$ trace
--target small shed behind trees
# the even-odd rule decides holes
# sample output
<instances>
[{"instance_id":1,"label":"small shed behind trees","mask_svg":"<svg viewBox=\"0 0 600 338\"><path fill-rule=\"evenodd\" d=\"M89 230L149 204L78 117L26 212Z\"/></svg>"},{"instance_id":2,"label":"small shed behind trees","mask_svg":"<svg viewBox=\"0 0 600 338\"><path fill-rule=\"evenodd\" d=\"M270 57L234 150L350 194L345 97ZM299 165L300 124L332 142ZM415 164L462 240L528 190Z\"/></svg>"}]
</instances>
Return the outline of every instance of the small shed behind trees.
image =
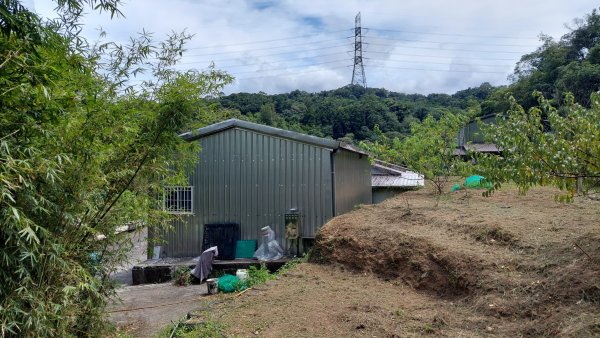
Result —
<instances>
[{"instance_id":1,"label":"small shed behind trees","mask_svg":"<svg viewBox=\"0 0 600 338\"><path fill-rule=\"evenodd\" d=\"M379 203L404 191L418 189L424 186L424 176L416 172L408 170L407 168L390 163L375 159L372 164L371 174L372 176L372 203Z\"/></svg>"},{"instance_id":2,"label":"small shed behind trees","mask_svg":"<svg viewBox=\"0 0 600 338\"><path fill-rule=\"evenodd\" d=\"M489 114L479 118L479 119L470 121L466 126L462 128L457 136L457 146L454 151L454 155L465 157L469 151L473 152L499 154L500 153L496 145L492 143L485 143L484 135L481 130L481 124L496 124L497 114Z\"/></svg>"},{"instance_id":3,"label":"small shed behind trees","mask_svg":"<svg viewBox=\"0 0 600 338\"><path fill-rule=\"evenodd\" d=\"M370 204L372 200L370 165L367 154L339 141L317 137L235 119L230 119L181 135L186 141L202 143L198 163L189 178L189 187L171 187L165 202L169 210L181 214L181 219L173 222L174 230L164 234L161 257L183 257L198 256L202 251L204 224L238 224L240 240L261 240L261 227L270 226L275 230L280 245L284 243L284 215L295 208L300 216L300 238L313 239L318 229L331 218L348 211L358 204Z\"/></svg>"}]
</instances>

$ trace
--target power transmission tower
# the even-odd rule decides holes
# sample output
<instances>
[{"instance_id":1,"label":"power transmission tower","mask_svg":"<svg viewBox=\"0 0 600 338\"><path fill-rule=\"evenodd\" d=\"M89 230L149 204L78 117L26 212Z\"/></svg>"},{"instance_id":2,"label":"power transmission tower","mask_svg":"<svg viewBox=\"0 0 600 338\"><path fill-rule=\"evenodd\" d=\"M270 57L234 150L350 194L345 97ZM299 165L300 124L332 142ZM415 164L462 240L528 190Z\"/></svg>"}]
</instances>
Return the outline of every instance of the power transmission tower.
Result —
<instances>
[{"instance_id":1,"label":"power transmission tower","mask_svg":"<svg viewBox=\"0 0 600 338\"><path fill-rule=\"evenodd\" d=\"M351 84L361 85L366 88L367 86L364 69L363 63L362 50L362 40L361 17L360 11L355 18L355 33L354 56L354 62L352 79Z\"/></svg>"}]
</instances>

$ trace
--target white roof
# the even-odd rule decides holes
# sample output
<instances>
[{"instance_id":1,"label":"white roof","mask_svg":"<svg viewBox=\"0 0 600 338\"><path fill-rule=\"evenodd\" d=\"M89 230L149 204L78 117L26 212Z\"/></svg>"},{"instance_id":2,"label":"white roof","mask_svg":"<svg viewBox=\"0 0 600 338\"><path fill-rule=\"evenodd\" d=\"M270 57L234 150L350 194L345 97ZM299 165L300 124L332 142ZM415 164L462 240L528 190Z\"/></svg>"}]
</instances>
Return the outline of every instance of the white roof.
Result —
<instances>
[{"instance_id":1,"label":"white roof","mask_svg":"<svg viewBox=\"0 0 600 338\"><path fill-rule=\"evenodd\" d=\"M381 187L414 188L424 186L424 179L423 175L413 171L411 171L406 168L389 163L384 162L379 160L375 160L372 166L372 187Z\"/></svg>"}]
</instances>

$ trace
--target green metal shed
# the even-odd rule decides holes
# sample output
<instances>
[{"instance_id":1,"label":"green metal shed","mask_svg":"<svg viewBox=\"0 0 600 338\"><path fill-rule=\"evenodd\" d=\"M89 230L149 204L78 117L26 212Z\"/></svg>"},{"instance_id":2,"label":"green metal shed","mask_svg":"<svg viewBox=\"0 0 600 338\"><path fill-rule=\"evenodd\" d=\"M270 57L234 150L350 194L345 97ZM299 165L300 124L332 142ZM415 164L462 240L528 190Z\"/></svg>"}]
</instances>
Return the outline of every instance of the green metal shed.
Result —
<instances>
[{"instance_id":1,"label":"green metal shed","mask_svg":"<svg viewBox=\"0 0 600 338\"><path fill-rule=\"evenodd\" d=\"M301 216L301 238L313 238L320 227L333 217L351 210L355 205L372 203L370 166L367 154L349 145L330 139L321 138L235 119L231 119L180 135L189 142L200 142L202 150L199 154L199 160L186 188L185 211L179 220L174 222L174 231L166 233L161 256L170 257L185 257L196 256L201 254L204 224L223 223L237 223L240 228L240 239L260 240L260 228L269 225L275 230L279 242L284 243L284 214L295 208Z\"/></svg>"}]
</instances>

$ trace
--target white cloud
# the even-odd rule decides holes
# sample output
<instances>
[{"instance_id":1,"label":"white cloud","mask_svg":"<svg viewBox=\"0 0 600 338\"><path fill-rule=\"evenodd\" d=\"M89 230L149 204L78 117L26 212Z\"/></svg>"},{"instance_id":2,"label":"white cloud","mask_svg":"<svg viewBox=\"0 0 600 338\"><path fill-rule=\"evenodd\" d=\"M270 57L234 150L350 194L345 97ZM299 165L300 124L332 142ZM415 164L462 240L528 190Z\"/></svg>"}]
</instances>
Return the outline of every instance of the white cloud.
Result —
<instances>
[{"instance_id":1,"label":"white cloud","mask_svg":"<svg viewBox=\"0 0 600 338\"><path fill-rule=\"evenodd\" d=\"M522 39L518 37L535 37L542 33L558 38L568 31L563 25L592 11L594 5L590 0L546 1L542 7L538 1L516 0L445 1L441 0L417 1L382 1L334 0L329 1L205 0L130 0L121 8L126 17L110 20L109 16L92 13L85 17L84 35L95 40L100 26L108 32L110 39L123 42L143 29L153 32L158 39L173 31L186 30L195 34L181 67L204 69L214 60L218 68L228 71L238 79L225 92L256 92L279 93L293 90L318 91L339 88L351 80L353 40L348 38L353 35L354 15L361 10L363 27L367 27L364 40L365 71L369 86L410 93L454 92L486 81L496 85L507 84L506 79L521 55L534 50L540 43L535 39ZM51 17L54 3L48 0L28 0L40 14Z\"/></svg>"}]
</instances>

